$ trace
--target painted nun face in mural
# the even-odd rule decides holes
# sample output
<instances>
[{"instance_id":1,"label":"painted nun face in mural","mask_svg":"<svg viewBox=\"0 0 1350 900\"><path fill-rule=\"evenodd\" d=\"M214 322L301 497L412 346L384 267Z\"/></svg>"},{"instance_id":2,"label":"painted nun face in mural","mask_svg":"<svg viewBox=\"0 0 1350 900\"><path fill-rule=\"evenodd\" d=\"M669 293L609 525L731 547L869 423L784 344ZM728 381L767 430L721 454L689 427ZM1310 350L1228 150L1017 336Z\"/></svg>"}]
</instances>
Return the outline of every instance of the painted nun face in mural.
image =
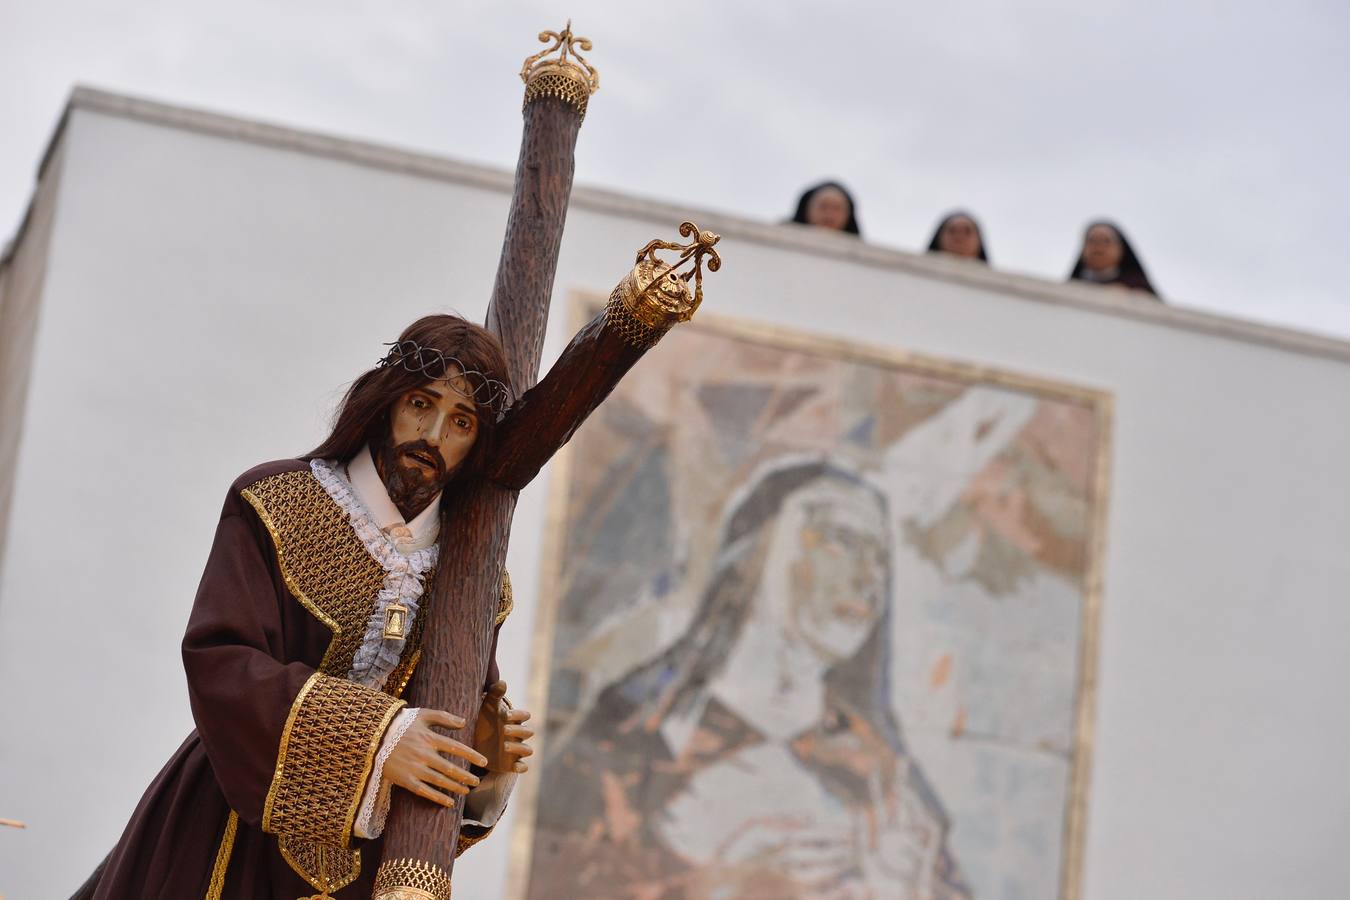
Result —
<instances>
[{"instance_id":1,"label":"painted nun face in mural","mask_svg":"<svg viewBox=\"0 0 1350 900\"><path fill-rule=\"evenodd\" d=\"M787 503L778 526L783 553L790 555L786 565L777 566L792 576L788 594L788 618L793 633L814 649L822 661L832 664L847 659L860 649L882 612L887 584L884 510L879 501L858 488L828 481L809 491L803 491Z\"/></svg>"},{"instance_id":2,"label":"painted nun face in mural","mask_svg":"<svg viewBox=\"0 0 1350 900\"><path fill-rule=\"evenodd\" d=\"M567 819L540 818L558 840L557 871L536 871L532 884L547 884L567 895L629 897L677 890L684 897L870 898L938 884L929 897L965 897L946 848L947 819L901 737L889 698L888 631L890 600L887 506L882 494L853 473L823 461L769 465L728 505L715 564L690 625L663 653L602 690L574 737L546 764L544 789L564 792L555 808L569 810Z\"/></svg>"},{"instance_id":3,"label":"painted nun face in mural","mask_svg":"<svg viewBox=\"0 0 1350 900\"><path fill-rule=\"evenodd\" d=\"M817 463L782 467L764 475L732 516L724 540L721 571L713 584L731 586L738 606L720 613L736 631L722 666L707 686L708 697L681 697L676 709L696 713L711 697L738 711L755 730L775 740L790 740L820 720L826 697L822 682L830 670L858 657L876 631L889 601L886 507L880 494L846 472Z\"/></svg>"}]
</instances>

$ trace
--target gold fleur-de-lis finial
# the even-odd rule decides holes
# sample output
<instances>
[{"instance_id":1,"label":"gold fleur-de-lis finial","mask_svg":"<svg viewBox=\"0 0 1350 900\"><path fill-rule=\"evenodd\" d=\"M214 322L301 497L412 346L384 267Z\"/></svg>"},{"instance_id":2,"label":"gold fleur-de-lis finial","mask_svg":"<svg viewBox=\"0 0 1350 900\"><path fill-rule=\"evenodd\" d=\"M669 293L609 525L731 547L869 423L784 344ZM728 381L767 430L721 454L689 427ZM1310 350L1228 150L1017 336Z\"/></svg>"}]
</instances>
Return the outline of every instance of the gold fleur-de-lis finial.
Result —
<instances>
[{"instance_id":1,"label":"gold fleur-de-lis finial","mask_svg":"<svg viewBox=\"0 0 1350 900\"><path fill-rule=\"evenodd\" d=\"M637 264L646 260L665 269L664 276L671 278L677 278L687 283L692 279L695 283L693 302L689 308L680 312L677 321L689 321L703 301L702 278L702 269L705 259L709 271L716 272L721 268L721 258L715 246L720 240L720 235L710 230L700 230L693 221L683 221L679 227L680 236L694 239L686 244L658 239L650 242L637 253ZM655 255L657 249L679 252L679 258L672 264L666 264ZM691 269L679 274L675 271L691 260L693 264Z\"/></svg>"},{"instance_id":2,"label":"gold fleur-de-lis finial","mask_svg":"<svg viewBox=\"0 0 1350 900\"><path fill-rule=\"evenodd\" d=\"M541 43L552 43L549 47L527 58L521 68L521 78L528 86L534 77L547 71L563 69L581 78L587 89L588 96L599 89L598 71L581 55L580 50L590 52L594 46L588 38L573 35L570 18L561 32L544 30L537 36ZM544 59L556 50L560 54L554 59Z\"/></svg>"},{"instance_id":3,"label":"gold fleur-de-lis finial","mask_svg":"<svg viewBox=\"0 0 1350 900\"><path fill-rule=\"evenodd\" d=\"M690 321L703 301L702 272L705 262L709 271L718 271L723 261L715 248L721 237L716 232L699 229L694 222L686 221L679 226L680 235L690 240L686 243L658 239L649 242L638 251L634 266L613 290L605 311L606 327L614 330L628 345L641 349L652 348L675 324ZM679 255L675 261L668 262L657 255L657 251L670 251Z\"/></svg>"}]
</instances>

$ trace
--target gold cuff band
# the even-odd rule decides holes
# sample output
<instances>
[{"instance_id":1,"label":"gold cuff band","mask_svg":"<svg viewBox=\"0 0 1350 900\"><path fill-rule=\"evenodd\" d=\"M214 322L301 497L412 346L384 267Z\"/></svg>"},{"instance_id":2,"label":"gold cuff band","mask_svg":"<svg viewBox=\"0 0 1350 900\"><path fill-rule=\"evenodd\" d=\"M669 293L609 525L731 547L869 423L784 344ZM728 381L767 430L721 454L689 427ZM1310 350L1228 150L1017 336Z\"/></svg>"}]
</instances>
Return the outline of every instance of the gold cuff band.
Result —
<instances>
[{"instance_id":1,"label":"gold cuff band","mask_svg":"<svg viewBox=\"0 0 1350 900\"><path fill-rule=\"evenodd\" d=\"M451 900L451 879L440 867L424 861L408 859L386 860L377 872L373 893L374 900Z\"/></svg>"}]
</instances>

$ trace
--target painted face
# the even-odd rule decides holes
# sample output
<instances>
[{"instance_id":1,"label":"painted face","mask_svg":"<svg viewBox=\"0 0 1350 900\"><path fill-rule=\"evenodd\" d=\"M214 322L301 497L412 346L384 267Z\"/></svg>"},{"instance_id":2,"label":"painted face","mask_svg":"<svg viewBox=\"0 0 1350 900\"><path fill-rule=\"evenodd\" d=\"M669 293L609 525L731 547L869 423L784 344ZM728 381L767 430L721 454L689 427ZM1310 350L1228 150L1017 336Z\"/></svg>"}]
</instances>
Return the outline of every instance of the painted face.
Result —
<instances>
[{"instance_id":1,"label":"painted face","mask_svg":"<svg viewBox=\"0 0 1350 900\"><path fill-rule=\"evenodd\" d=\"M835 230L844 230L848 223L851 211L851 205L846 195L838 188L826 187L818 190L813 194L807 204L806 217L808 224L823 228Z\"/></svg>"},{"instance_id":2,"label":"painted face","mask_svg":"<svg viewBox=\"0 0 1350 900\"><path fill-rule=\"evenodd\" d=\"M1115 230L1105 225L1095 225L1090 228L1085 237L1083 249L1083 262L1088 269L1098 272L1103 272L1118 269L1123 257L1123 245Z\"/></svg>"},{"instance_id":3,"label":"painted face","mask_svg":"<svg viewBox=\"0 0 1350 900\"><path fill-rule=\"evenodd\" d=\"M809 501L798 535L798 551L792 567L790 620L798 636L818 653L827 664L853 656L869 636L884 608L886 585L886 548L882 539L885 527L881 511L870 495L855 490L840 490L837 498Z\"/></svg>"},{"instance_id":4,"label":"painted face","mask_svg":"<svg viewBox=\"0 0 1350 900\"><path fill-rule=\"evenodd\" d=\"M402 394L391 408L389 435L375 462L392 500L407 519L425 508L451 479L469 454L478 436L479 424L474 404L469 395L471 388L457 368L443 379L427 382Z\"/></svg>"},{"instance_id":5,"label":"painted face","mask_svg":"<svg viewBox=\"0 0 1350 900\"><path fill-rule=\"evenodd\" d=\"M943 225L939 238L939 249L950 254L967 258L978 258L981 242L974 222L966 216L956 216Z\"/></svg>"}]
</instances>

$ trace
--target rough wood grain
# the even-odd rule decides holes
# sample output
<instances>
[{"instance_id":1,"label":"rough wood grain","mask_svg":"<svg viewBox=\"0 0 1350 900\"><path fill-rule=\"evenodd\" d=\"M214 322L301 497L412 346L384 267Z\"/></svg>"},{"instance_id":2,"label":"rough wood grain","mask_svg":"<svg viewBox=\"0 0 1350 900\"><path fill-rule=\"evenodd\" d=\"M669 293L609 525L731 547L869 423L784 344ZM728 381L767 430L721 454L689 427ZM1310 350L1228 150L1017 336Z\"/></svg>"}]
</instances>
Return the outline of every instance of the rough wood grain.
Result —
<instances>
[{"instance_id":1,"label":"rough wood grain","mask_svg":"<svg viewBox=\"0 0 1350 900\"><path fill-rule=\"evenodd\" d=\"M502 250L485 326L500 337L508 359L512 385L518 397L534 385L539 368L549 308L574 171L574 150L581 123L576 108L556 98L546 97L531 102L525 109L523 134L512 201Z\"/></svg>"},{"instance_id":2,"label":"rough wood grain","mask_svg":"<svg viewBox=\"0 0 1350 900\"><path fill-rule=\"evenodd\" d=\"M510 416L499 425L496 451L487 471L487 478L500 486L519 489L530 482L552 455L568 441L586 418L611 392L621 378L643 356L643 351L629 344L618 330L605 327L605 315L603 311L579 331L543 380L517 401Z\"/></svg>"},{"instance_id":3,"label":"rough wood grain","mask_svg":"<svg viewBox=\"0 0 1350 900\"><path fill-rule=\"evenodd\" d=\"M535 384L574 169L574 150L581 120L575 108L555 98L540 98L525 107L523 136L505 239L486 325L502 339L516 394ZM409 692L409 705L448 710L469 719L468 727L452 736L470 744L473 722L489 666L493 626L516 491L486 481L463 494L442 543L444 555L438 565L436 595L451 601L429 611L421 659ZM421 859L452 871L462 809L443 810L406 792L394 792L383 857ZM528 432L529 408L522 406L511 413L516 433Z\"/></svg>"}]
</instances>

